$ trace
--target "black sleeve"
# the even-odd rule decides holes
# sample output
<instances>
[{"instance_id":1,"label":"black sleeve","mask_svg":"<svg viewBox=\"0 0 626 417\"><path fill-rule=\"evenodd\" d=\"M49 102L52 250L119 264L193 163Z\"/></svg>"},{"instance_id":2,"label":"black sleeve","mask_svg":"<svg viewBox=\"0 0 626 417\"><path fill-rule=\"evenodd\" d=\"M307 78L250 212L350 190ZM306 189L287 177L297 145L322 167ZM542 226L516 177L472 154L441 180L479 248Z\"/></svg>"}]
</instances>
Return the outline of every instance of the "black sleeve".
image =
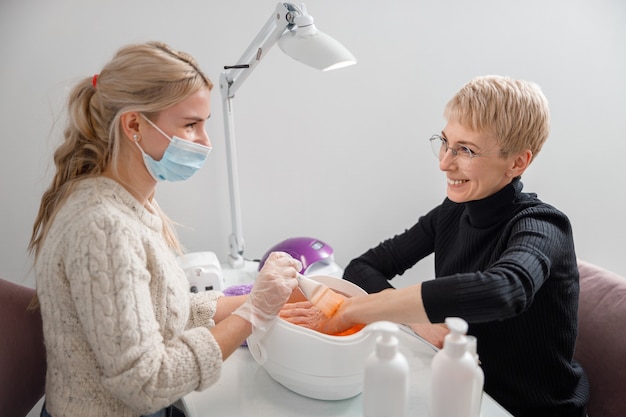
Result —
<instances>
[{"instance_id":1,"label":"black sleeve","mask_svg":"<svg viewBox=\"0 0 626 417\"><path fill-rule=\"evenodd\" d=\"M348 264L344 271L343 278L359 286L369 293L374 293L389 288L393 288L389 281L397 275L401 275L419 261L433 252L434 244L434 230L432 226L437 210L436 208L425 216L421 217L416 224L402 233L384 241L353 260Z\"/></svg>"},{"instance_id":2,"label":"black sleeve","mask_svg":"<svg viewBox=\"0 0 626 417\"><path fill-rule=\"evenodd\" d=\"M567 297L573 274L577 277L576 262L571 227L568 218L558 211L546 205L522 211L515 216L502 231L493 246L480 251L494 258L484 265L484 270L469 270L450 275L438 276L436 280L422 282L422 298L427 315L432 322L442 322L448 316L459 316L471 323L478 323L502 320L518 316L529 309L540 289L548 283L549 290L542 294L564 291L563 298Z\"/></svg>"}]
</instances>

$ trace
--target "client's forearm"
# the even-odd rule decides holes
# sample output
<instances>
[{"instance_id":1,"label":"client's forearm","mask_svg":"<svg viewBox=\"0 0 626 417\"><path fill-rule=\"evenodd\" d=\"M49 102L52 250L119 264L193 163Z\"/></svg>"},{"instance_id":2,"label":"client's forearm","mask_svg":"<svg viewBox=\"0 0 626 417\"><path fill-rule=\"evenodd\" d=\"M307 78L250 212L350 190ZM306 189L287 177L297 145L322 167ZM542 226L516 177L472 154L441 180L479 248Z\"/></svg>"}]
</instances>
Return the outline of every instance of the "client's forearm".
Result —
<instances>
[{"instance_id":1,"label":"client's forearm","mask_svg":"<svg viewBox=\"0 0 626 417\"><path fill-rule=\"evenodd\" d=\"M383 320L401 323L429 323L423 304L421 294L421 284L417 284L409 287L393 290L387 290L365 296L352 297L348 300L344 310L342 312L347 320L354 323L362 323L366 324Z\"/></svg>"}]
</instances>

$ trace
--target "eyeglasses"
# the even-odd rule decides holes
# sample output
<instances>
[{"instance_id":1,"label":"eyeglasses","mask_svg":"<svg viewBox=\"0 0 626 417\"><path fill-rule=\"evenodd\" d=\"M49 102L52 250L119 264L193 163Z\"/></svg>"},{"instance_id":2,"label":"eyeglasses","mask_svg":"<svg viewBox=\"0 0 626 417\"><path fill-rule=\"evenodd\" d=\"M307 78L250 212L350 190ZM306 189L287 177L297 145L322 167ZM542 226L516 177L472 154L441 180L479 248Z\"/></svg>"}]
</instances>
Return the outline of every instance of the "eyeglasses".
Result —
<instances>
[{"instance_id":1,"label":"eyeglasses","mask_svg":"<svg viewBox=\"0 0 626 417\"><path fill-rule=\"evenodd\" d=\"M444 157L446 153L449 149L453 157L460 166L468 166L473 158L485 155L488 153L477 153L465 145L459 145L455 148L450 147L447 139L435 133L429 140L434 154L441 161Z\"/></svg>"}]
</instances>

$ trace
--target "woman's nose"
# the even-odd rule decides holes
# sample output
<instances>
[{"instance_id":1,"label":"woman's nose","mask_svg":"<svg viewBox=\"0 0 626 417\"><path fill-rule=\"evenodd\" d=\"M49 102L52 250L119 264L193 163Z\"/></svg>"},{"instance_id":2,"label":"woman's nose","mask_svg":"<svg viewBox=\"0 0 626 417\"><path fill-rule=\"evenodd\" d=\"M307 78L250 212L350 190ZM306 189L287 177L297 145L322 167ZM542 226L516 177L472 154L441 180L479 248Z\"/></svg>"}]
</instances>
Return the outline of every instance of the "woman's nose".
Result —
<instances>
[{"instance_id":1,"label":"woman's nose","mask_svg":"<svg viewBox=\"0 0 626 417\"><path fill-rule=\"evenodd\" d=\"M440 153L440 170L444 171L446 170L450 170L450 167L454 165L456 160L455 155L453 155L453 153L450 149L446 149L441 155Z\"/></svg>"},{"instance_id":2,"label":"woman's nose","mask_svg":"<svg viewBox=\"0 0 626 417\"><path fill-rule=\"evenodd\" d=\"M212 143L209 137L208 132L204 129L202 129L202 132L198 141L201 144L208 147L212 147Z\"/></svg>"}]
</instances>

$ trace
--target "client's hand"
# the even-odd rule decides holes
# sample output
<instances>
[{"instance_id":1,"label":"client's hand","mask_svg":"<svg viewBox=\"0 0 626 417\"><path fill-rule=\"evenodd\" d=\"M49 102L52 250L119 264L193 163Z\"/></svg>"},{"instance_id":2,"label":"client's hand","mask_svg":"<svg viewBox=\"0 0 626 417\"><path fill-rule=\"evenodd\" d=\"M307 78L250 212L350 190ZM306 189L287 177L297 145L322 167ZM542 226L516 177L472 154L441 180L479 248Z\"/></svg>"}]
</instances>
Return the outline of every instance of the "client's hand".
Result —
<instances>
[{"instance_id":1,"label":"client's hand","mask_svg":"<svg viewBox=\"0 0 626 417\"><path fill-rule=\"evenodd\" d=\"M445 336L449 333L449 330L445 324L412 323L407 325L412 328L416 333L428 342L438 348L443 348L443 344Z\"/></svg>"},{"instance_id":2,"label":"client's hand","mask_svg":"<svg viewBox=\"0 0 626 417\"><path fill-rule=\"evenodd\" d=\"M333 335L340 333L350 328L356 324L348 321L342 313L349 299L346 299L332 316L328 317L314 305L307 301L286 304L281 310L279 314L281 318L294 324L302 326L323 333Z\"/></svg>"}]
</instances>

